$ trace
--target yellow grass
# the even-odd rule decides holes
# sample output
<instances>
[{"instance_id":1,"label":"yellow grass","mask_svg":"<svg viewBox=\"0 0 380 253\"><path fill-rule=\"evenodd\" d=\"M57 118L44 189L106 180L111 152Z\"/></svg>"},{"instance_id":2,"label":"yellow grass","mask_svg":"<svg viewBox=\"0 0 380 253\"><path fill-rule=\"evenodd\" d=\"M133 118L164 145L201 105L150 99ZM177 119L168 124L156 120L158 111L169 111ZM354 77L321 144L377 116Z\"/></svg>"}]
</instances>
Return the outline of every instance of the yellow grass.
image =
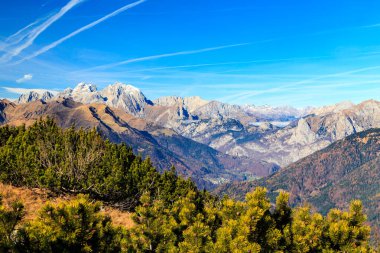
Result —
<instances>
[{"instance_id":1,"label":"yellow grass","mask_svg":"<svg viewBox=\"0 0 380 253\"><path fill-rule=\"evenodd\" d=\"M26 213L24 219L24 223L33 219L37 216L39 211L46 202L49 201L53 203L58 203L66 200L70 200L74 196L66 196L54 197L50 192L46 190L36 189L32 189L20 187L16 187L0 183L0 193L3 198L3 204L8 207L15 201L20 201L24 204ZM132 214L128 212L124 212L114 208L107 206L104 207L103 212L111 217L114 225L130 228L134 226L132 218L131 219Z\"/></svg>"}]
</instances>

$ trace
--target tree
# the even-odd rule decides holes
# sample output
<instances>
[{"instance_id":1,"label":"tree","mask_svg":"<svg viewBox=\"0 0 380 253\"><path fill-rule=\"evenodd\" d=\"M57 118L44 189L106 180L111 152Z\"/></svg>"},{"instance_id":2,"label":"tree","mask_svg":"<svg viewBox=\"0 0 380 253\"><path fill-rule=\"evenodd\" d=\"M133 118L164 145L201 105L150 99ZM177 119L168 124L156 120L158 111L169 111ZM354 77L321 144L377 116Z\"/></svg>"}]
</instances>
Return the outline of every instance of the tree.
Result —
<instances>
[{"instance_id":1,"label":"tree","mask_svg":"<svg viewBox=\"0 0 380 253\"><path fill-rule=\"evenodd\" d=\"M7 252L14 248L16 233L16 228L22 219L24 215L24 209L23 205L19 202L13 202L8 210L2 203L2 197L0 194L0 252Z\"/></svg>"},{"instance_id":2,"label":"tree","mask_svg":"<svg viewBox=\"0 0 380 253\"><path fill-rule=\"evenodd\" d=\"M179 225L173 215L166 215L170 211L166 209L163 200L152 200L152 199L148 192L142 195L141 200L142 204L136 208L136 212L133 218L137 226L130 231L129 235L131 243L130 246L130 250L140 252L175 252L178 239L176 232L179 227Z\"/></svg>"},{"instance_id":3,"label":"tree","mask_svg":"<svg viewBox=\"0 0 380 253\"><path fill-rule=\"evenodd\" d=\"M91 203L87 196L80 195L75 199L68 202L64 202L57 204L47 203L42 209L39 216L34 220L23 226L18 234L18 240L17 249L23 252L120 252L123 246L122 234L122 230L113 226L109 217L100 213L101 207L100 202Z\"/></svg>"},{"instance_id":4,"label":"tree","mask_svg":"<svg viewBox=\"0 0 380 253\"><path fill-rule=\"evenodd\" d=\"M368 242L370 234L370 227L364 224L366 217L363 213L362 203L358 200L353 200L350 205L350 208L348 212L343 212L337 209L332 209L328 214L326 220L326 225L324 229L324 241L327 247L333 250L340 251L363 252L369 251Z\"/></svg>"}]
</instances>

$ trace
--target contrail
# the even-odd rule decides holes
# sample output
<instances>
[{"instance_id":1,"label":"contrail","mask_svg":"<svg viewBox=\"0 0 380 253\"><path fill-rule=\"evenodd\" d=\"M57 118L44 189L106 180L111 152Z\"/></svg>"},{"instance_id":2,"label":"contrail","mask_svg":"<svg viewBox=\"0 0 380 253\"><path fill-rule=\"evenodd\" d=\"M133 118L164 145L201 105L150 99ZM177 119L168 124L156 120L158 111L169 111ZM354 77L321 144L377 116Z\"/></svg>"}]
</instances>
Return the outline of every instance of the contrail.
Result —
<instances>
[{"instance_id":1,"label":"contrail","mask_svg":"<svg viewBox=\"0 0 380 253\"><path fill-rule=\"evenodd\" d=\"M65 6L61 8L59 12L52 16L40 25L35 28L28 33L25 37L25 42L9 51L0 58L0 62L1 61L5 62L10 60L14 57L19 55L20 53L31 45L32 45L35 39L44 31L51 25L58 20L64 15L71 9L77 5L86 0L70 0ZM24 30L29 26L29 27L32 25L28 25ZM22 28L19 32L21 31L21 33L23 29Z\"/></svg>"},{"instance_id":2,"label":"contrail","mask_svg":"<svg viewBox=\"0 0 380 253\"><path fill-rule=\"evenodd\" d=\"M218 50L228 48L236 47L241 46L248 45L251 43L241 43L237 44L234 44L215 47L212 47L194 50L183 51L170 53L154 55L150 56L135 58L127 60L109 64L102 65L83 70L86 71L98 69L102 69L114 67L131 63L137 62L146 61L163 58L177 56L181 55L185 55L196 54L205 52Z\"/></svg>"},{"instance_id":3,"label":"contrail","mask_svg":"<svg viewBox=\"0 0 380 253\"><path fill-rule=\"evenodd\" d=\"M23 34L26 31L31 27L42 21L39 19L35 21L26 26L18 31L12 35L5 39L4 43L0 46L0 50L3 50L11 46L15 45L20 42L27 37L29 33Z\"/></svg>"},{"instance_id":4,"label":"contrail","mask_svg":"<svg viewBox=\"0 0 380 253\"><path fill-rule=\"evenodd\" d=\"M144 69L140 69L129 71L127 72L133 72L152 71L157 70L176 69L187 68L198 67L219 66L228 65L241 64L256 63L277 62L284 61L303 60L316 59L320 59L327 58L327 56L321 56L317 57L310 57L290 58L269 59L258 60L242 61L220 62L214 63L194 64L184 65L169 66L163 67L148 68Z\"/></svg>"},{"instance_id":5,"label":"contrail","mask_svg":"<svg viewBox=\"0 0 380 253\"><path fill-rule=\"evenodd\" d=\"M139 1L126 5L111 13L87 25L82 27L62 38L44 47L39 50L15 63L16 64L18 64L27 60L29 60L38 56L42 54L59 45L65 41L78 34L91 28L100 23L105 21L110 18L115 16L122 12L123 12L140 4L146 1L147 0L139 0Z\"/></svg>"}]
</instances>

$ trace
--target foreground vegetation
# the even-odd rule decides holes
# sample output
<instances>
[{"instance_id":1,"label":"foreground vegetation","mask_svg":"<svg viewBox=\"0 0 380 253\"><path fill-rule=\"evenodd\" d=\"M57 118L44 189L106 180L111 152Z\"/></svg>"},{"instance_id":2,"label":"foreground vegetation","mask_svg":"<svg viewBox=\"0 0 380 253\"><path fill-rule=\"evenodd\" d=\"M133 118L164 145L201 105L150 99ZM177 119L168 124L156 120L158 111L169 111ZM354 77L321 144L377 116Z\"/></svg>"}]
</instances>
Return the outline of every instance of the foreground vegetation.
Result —
<instances>
[{"instance_id":1,"label":"foreground vegetation","mask_svg":"<svg viewBox=\"0 0 380 253\"><path fill-rule=\"evenodd\" d=\"M51 119L38 121L28 129L24 126L17 127L5 126L0 129L0 181L17 186L23 186L48 189L56 193L87 194L92 198L116 205L125 210L132 210L140 204L139 199L142 194L148 192L152 197L163 199L169 204L180 196L184 196L190 190L194 190L199 195L195 185L189 180L185 180L176 176L174 169L160 175L152 165L149 159L144 160L140 157L133 154L132 149L125 144L116 144L103 140L95 129L88 131L81 129L77 130L73 127L65 130L58 127Z\"/></svg>"},{"instance_id":2,"label":"foreground vegetation","mask_svg":"<svg viewBox=\"0 0 380 253\"><path fill-rule=\"evenodd\" d=\"M365 223L366 219L360 201L353 201L346 213L333 208L326 217L314 212L307 205L293 209L288 206L289 195L284 192L280 192L273 207L270 202L265 188L258 187L252 192L247 194L245 201L236 201L229 198L218 199L203 191L199 191L192 182L177 176L174 169L160 175L149 162L133 155L131 149L124 144L114 144L103 140L95 130L90 131L70 129L64 130L59 128L50 120L38 122L29 128L21 127L0 127L0 180L8 184L48 189L57 194L67 194L78 195L75 199L57 204L48 203L39 211L39 215L32 220L24 221L25 211L22 203L16 202L6 206L0 203L0 252L376 252L369 245L370 228ZM135 225L129 229L113 225L110 218L102 210L102 203L98 200L134 212L133 218Z\"/></svg>"}]
</instances>

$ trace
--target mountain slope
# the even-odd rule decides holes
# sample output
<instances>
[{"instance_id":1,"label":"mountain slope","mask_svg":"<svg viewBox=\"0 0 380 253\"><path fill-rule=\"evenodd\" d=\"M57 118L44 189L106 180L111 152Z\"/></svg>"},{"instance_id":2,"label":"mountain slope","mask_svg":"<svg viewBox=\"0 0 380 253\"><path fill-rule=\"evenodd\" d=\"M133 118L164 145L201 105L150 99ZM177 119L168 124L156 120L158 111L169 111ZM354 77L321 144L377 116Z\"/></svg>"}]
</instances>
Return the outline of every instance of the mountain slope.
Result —
<instances>
[{"instance_id":1,"label":"mountain slope","mask_svg":"<svg viewBox=\"0 0 380 253\"><path fill-rule=\"evenodd\" d=\"M291 193L291 203L295 205L308 202L323 213L333 207L346 208L346 204L353 199L361 199L365 204L370 221L379 225L380 197L380 129L371 129L366 131L354 134L327 147L292 164L278 172L268 178L248 183L238 183L225 185L216 191L218 194L229 193L235 193L235 197L240 198L247 192L259 185L267 187L273 199L282 189Z\"/></svg>"}]
</instances>

